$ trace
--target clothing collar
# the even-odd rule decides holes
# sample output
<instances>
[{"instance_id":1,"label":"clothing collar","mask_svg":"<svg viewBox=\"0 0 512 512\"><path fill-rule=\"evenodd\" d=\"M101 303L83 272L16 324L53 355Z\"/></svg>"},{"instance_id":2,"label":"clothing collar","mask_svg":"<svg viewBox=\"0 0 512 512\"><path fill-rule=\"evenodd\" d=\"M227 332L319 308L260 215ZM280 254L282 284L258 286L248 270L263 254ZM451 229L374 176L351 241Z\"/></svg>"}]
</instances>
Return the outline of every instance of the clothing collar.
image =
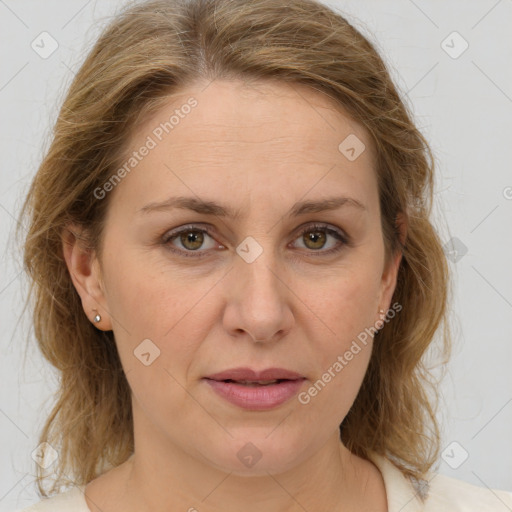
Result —
<instances>
[{"instance_id":1,"label":"clothing collar","mask_svg":"<svg viewBox=\"0 0 512 512\"><path fill-rule=\"evenodd\" d=\"M388 512L422 512L425 506L421 499L421 495L428 491L428 483L425 479L417 482L407 478L403 474L389 459L381 455L371 452L368 456L381 472L384 482L387 496Z\"/></svg>"},{"instance_id":2,"label":"clothing collar","mask_svg":"<svg viewBox=\"0 0 512 512\"><path fill-rule=\"evenodd\" d=\"M383 478L387 497L388 512L423 512L425 506L420 497L428 487L428 482L424 480L419 482L414 482L403 475L403 473L387 458L372 452L367 456L377 467L381 473ZM81 506L80 510L84 512L90 512L86 502L84 493L86 485L78 486L78 493Z\"/></svg>"}]
</instances>

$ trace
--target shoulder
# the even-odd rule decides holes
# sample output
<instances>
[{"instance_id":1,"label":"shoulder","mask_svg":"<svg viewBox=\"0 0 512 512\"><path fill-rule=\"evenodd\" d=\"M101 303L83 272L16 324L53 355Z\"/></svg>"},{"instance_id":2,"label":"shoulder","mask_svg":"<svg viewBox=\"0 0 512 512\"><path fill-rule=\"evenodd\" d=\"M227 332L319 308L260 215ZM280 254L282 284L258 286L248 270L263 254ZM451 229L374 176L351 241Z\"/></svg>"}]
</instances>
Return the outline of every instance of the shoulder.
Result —
<instances>
[{"instance_id":1,"label":"shoulder","mask_svg":"<svg viewBox=\"0 0 512 512\"><path fill-rule=\"evenodd\" d=\"M512 492L477 486L470 483L434 472L430 473L427 479L420 482L414 482L406 478L394 463L387 458L380 455L372 454L370 458L381 472L385 485L389 512L510 512L512 508Z\"/></svg>"},{"instance_id":2,"label":"shoulder","mask_svg":"<svg viewBox=\"0 0 512 512\"><path fill-rule=\"evenodd\" d=\"M85 486L76 486L66 491L48 498L44 498L39 502L16 512L90 512L90 511L85 500L83 490Z\"/></svg>"},{"instance_id":3,"label":"shoulder","mask_svg":"<svg viewBox=\"0 0 512 512\"><path fill-rule=\"evenodd\" d=\"M426 504L425 512L444 510L449 510L453 512L477 511L502 512L506 512L512 510L512 492L484 487L477 486L464 481L449 477L435 472L429 482L430 487Z\"/></svg>"}]
</instances>

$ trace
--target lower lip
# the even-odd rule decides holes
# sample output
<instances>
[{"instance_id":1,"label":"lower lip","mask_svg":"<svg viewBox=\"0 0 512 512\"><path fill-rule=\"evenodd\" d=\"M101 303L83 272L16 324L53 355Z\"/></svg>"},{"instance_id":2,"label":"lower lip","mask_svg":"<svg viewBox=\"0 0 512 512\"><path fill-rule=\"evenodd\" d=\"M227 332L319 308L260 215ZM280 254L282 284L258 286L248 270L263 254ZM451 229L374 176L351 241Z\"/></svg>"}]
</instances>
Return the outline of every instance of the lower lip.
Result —
<instances>
[{"instance_id":1,"label":"lower lip","mask_svg":"<svg viewBox=\"0 0 512 512\"><path fill-rule=\"evenodd\" d=\"M232 382L217 381L210 379L205 379L215 392L225 399L233 404L245 409L254 410L267 410L278 406L285 402L297 394L305 379L291 380L287 380L277 384L262 386L249 386Z\"/></svg>"}]
</instances>

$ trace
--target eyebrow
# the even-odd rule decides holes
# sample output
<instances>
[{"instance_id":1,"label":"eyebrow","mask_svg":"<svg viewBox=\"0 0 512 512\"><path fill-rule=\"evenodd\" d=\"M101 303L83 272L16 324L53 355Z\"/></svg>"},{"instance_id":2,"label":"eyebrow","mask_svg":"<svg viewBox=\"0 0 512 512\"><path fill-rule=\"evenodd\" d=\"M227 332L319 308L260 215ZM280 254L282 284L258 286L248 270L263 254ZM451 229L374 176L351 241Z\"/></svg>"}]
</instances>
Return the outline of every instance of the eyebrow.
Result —
<instances>
[{"instance_id":1,"label":"eyebrow","mask_svg":"<svg viewBox=\"0 0 512 512\"><path fill-rule=\"evenodd\" d=\"M172 197L162 202L157 202L149 203L137 211L144 214L157 211L163 211L177 208L182 209L187 209L201 214L212 215L237 219L241 217L241 212L215 202L191 197L177 196L179 197ZM337 209L344 206L349 206L357 209L360 211L367 211L365 205L356 199L348 197L332 197L314 201L301 201L294 204L287 215L290 217L297 216L309 213L315 213Z\"/></svg>"}]
</instances>

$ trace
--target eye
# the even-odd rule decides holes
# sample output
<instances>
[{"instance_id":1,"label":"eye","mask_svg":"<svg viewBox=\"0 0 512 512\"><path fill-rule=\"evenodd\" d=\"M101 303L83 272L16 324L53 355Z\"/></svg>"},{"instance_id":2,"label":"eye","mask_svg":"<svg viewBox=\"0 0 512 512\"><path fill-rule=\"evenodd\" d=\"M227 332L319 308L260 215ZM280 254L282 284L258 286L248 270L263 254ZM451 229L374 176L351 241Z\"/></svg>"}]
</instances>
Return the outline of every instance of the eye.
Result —
<instances>
[{"instance_id":1,"label":"eye","mask_svg":"<svg viewBox=\"0 0 512 512\"><path fill-rule=\"evenodd\" d=\"M303 248L308 249L313 252L318 252L322 255L331 254L339 251L343 249L345 245L349 245L349 238L342 231L328 227L329 225L315 224L313 225L309 225L302 229L299 237L295 240L299 240L303 243ZM328 239L330 236L332 240L330 244L328 244ZM327 250L323 250L327 245L329 246Z\"/></svg>"},{"instance_id":2,"label":"eye","mask_svg":"<svg viewBox=\"0 0 512 512\"><path fill-rule=\"evenodd\" d=\"M193 225L191 226L186 226L176 231L174 231L166 235L163 240L164 245L169 246L169 249L182 255L195 257L202 256L205 251L199 251L199 249L211 249L216 247L216 245L208 229L202 228ZM207 238L211 239L209 244L203 246ZM217 245L217 247L224 248L222 245ZM197 254L189 254L194 252Z\"/></svg>"},{"instance_id":3,"label":"eye","mask_svg":"<svg viewBox=\"0 0 512 512\"><path fill-rule=\"evenodd\" d=\"M173 252L186 257L200 257L207 256L208 250L216 248L225 249L223 245L216 243L211 234L209 228L201 228L196 225L188 225L166 234L162 240L163 245ZM317 224L305 226L300 232L299 235L295 240L299 240L303 245L298 247L306 249L309 255L319 256L332 254L340 251L346 246L350 245L350 238L340 230L336 228L332 229L329 225ZM329 244L329 237L331 240Z\"/></svg>"}]
</instances>

